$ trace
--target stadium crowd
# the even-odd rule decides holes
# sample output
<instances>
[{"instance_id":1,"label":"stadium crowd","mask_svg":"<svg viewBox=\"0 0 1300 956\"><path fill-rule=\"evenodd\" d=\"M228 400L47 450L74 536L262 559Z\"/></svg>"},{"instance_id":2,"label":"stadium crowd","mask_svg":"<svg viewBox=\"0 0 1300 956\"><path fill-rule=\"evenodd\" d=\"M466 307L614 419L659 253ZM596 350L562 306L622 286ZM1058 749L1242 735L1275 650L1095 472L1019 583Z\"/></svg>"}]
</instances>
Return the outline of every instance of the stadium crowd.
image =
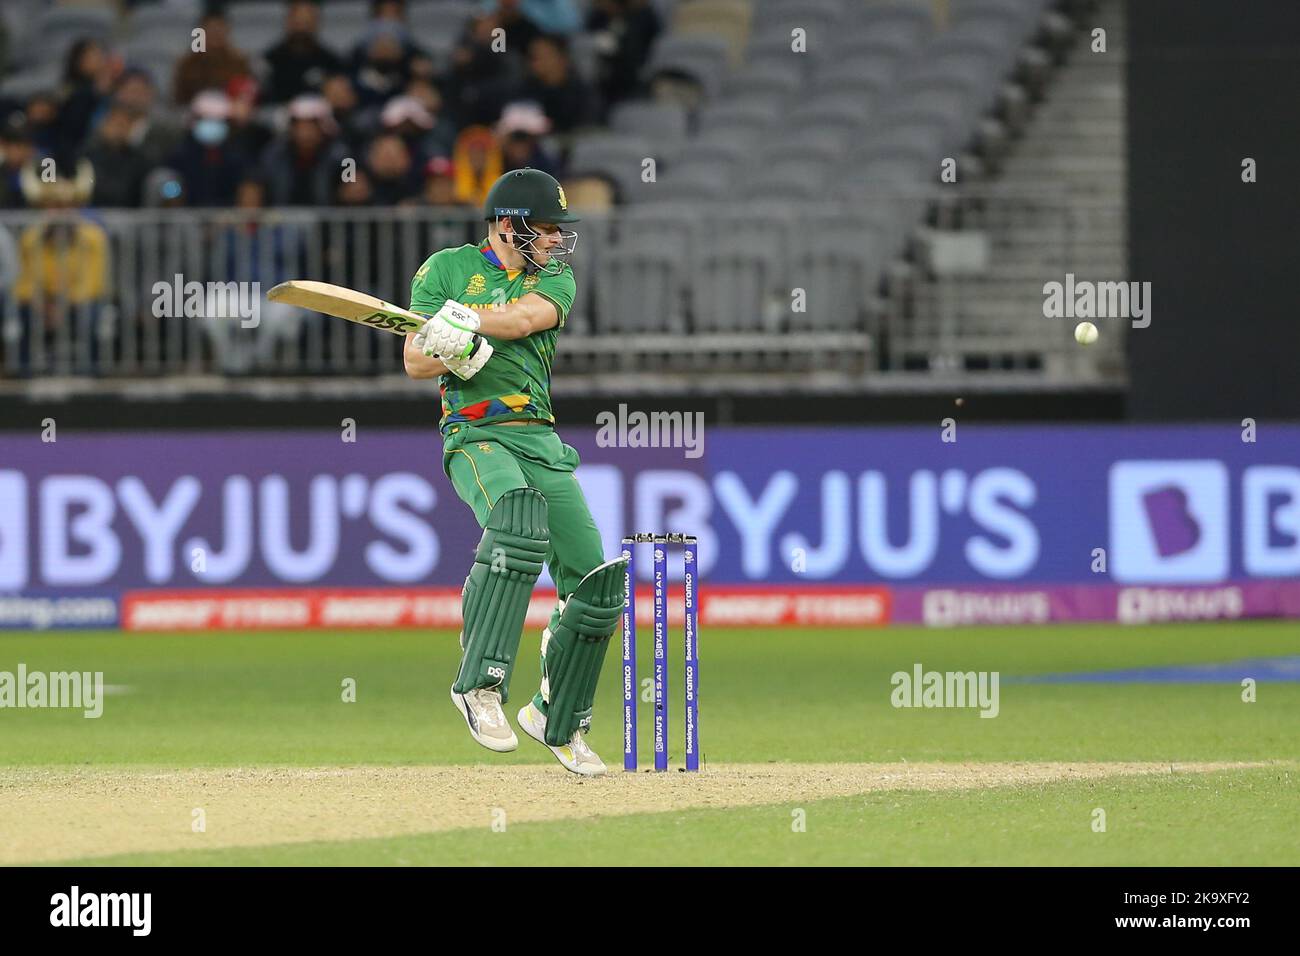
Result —
<instances>
[{"instance_id":1,"label":"stadium crowd","mask_svg":"<svg viewBox=\"0 0 1300 956\"><path fill-rule=\"evenodd\" d=\"M191 33L177 37L177 48L189 51L175 61L168 88L160 89L153 70L127 59L110 43L82 37L66 50L61 87L17 101L0 99L0 209L71 206L140 207L382 206L416 204L477 206L500 172L528 164L563 176L568 134L601 123L612 105L643 92L638 78L662 24L649 0L594 0L583 15L575 0L485 0L471 15L446 61L440 64L413 38L405 0L371 0L369 22L351 50L331 49L320 40L321 6L316 0L293 0L286 4L283 36L260 57L237 49L220 3L208 6L195 27L202 30L203 50L190 50ZM569 39L581 30L592 34L598 57L591 80L583 77L570 56ZM56 186L38 173L52 158L62 181Z\"/></svg>"}]
</instances>

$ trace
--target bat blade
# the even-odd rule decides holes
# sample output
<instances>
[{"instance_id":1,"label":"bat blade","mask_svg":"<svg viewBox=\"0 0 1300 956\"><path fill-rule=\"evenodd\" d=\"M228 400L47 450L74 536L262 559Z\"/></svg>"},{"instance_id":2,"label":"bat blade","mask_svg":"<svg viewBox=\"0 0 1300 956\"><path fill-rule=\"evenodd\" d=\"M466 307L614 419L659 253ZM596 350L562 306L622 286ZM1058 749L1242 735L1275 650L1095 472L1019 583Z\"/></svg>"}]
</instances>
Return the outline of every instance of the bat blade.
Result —
<instances>
[{"instance_id":1,"label":"bat blade","mask_svg":"<svg viewBox=\"0 0 1300 956\"><path fill-rule=\"evenodd\" d=\"M266 294L269 300L309 309L384 331L400 335L417 332L427 319L417 314L371 295L329 283L310 280L290 280L277 285Z\"/></svg>"}]
</instances>

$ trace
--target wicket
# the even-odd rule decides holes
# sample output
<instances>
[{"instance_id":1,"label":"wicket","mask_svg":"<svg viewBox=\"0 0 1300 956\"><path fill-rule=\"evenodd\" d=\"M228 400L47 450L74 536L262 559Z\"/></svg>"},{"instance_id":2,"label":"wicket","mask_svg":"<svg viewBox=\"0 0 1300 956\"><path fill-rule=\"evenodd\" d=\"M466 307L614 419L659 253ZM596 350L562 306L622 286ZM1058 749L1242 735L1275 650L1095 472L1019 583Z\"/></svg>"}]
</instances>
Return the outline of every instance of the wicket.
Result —
<instances>
[{"instance_id":1,"label":"wicket","mask_svg":"<svg viewBox=\"0 0 1300 956\"><path fill-rule=\"evenodd\" d=\"M624 606L622 618L622 674L623 696L624 771L636 771L638 764L638 736L637 709L639 693L637 674L634 552L636 543L653 544L653 662L654 715L653 732L655 770L660 772L668 770L668 736L669 732L667 643L668 639L667 547L672 544L683 545L684 580L685 702L685 770L699 771L698 698L698 567L697 538L692 535L671 534L633 534L622 539L622 556L627 559L624 578Z\"/></svg>"}]
</instances>

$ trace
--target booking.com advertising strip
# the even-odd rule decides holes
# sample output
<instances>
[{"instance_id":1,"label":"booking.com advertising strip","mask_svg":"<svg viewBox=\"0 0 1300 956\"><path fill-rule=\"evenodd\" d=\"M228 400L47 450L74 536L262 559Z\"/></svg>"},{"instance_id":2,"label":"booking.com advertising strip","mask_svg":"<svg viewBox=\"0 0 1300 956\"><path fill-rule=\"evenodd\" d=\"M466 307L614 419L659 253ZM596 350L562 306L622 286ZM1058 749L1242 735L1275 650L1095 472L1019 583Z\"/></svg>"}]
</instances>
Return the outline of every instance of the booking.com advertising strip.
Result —
<instances>
[{"instance_id":1,"label":"booking.com advertising strip","mask_svg":"<svg viewBox=\"0 0 1300 956\"><path fill-rule=\"evenodd\" d=\"M898 623L945 626L1083 621L1141 622L1300 615L1300 426L1263 428L1253 443L1225 425L1174 427L964 427L954 441L943 441L938 428L710 428L693 449L611 447L596 429L565 428L562 436L582 454L581 481L611 556L625 533L670 530L699 536L702 626L868 626ZM215 433L60 435L56 443L33 437L0 437L0 628L120 627L132 631L228 628L457 627L460 589L479 530L441 472L438 436L422 431L361 432L353 442L321 432L269 432L235 439ZM554 599L545 577L529 612L530 627L544 623ZM680 585L681 554L670 553L670 577Z\"/></svg>"}]
</instances>

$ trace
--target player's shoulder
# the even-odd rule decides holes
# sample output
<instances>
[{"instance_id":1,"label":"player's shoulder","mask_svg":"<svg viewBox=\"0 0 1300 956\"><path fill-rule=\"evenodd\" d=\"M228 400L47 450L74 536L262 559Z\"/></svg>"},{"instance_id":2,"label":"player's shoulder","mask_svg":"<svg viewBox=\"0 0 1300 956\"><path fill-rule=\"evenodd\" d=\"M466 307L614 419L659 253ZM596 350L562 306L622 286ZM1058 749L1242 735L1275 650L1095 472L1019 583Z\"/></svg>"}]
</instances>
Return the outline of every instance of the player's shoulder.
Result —
<instances>
[{"instance_id":1,"label":"player's shoulder","mask_svg":"<svg viewBox=\"0 0 1300 956\"><path fill-rule=\"evenodd\" d=\"M540 281L550 284L554 283L565 284L575 284L575 279L573 270L569 263L562 262L560 271L556 273L541 273Z\"/></svg>"},{"instance_id":2,"label":"player's shoulder","mask_svg":"<svg viewBox=\"0 0 1300 956\"><path fill-rule=\"evenodd\" d=\"M476 257L481 255L476 244L465 244L460 246L450 247L435 252L428 257L416 272L416 280L423 279L432 269L454 269L471 264L471 257Z\"/></svg>"}]
</instances>

